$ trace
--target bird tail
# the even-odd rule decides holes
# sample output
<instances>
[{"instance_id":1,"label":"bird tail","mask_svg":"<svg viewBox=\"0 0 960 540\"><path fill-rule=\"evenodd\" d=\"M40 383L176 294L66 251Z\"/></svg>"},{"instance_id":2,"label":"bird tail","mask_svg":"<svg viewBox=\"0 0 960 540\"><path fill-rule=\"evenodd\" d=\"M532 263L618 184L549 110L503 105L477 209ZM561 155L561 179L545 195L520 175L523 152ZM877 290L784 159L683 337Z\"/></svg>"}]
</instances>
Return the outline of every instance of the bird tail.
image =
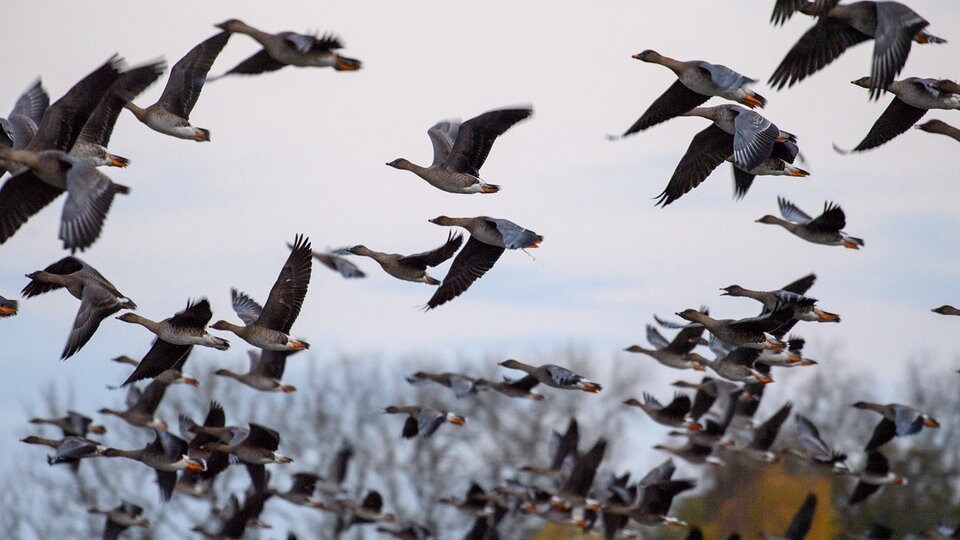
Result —
<instances>
[{"instance_id":1,"label":"bird tail","mask_svg":"<svg viewBox=\"0 0 960 540\"><path fill-rule=\"evenodd\" d=\"M115 194L123 194L125 195L130 193L130 188L127 186L119 184L114 183L113 185L113 189Z\"/></svg>"}]
</instances>

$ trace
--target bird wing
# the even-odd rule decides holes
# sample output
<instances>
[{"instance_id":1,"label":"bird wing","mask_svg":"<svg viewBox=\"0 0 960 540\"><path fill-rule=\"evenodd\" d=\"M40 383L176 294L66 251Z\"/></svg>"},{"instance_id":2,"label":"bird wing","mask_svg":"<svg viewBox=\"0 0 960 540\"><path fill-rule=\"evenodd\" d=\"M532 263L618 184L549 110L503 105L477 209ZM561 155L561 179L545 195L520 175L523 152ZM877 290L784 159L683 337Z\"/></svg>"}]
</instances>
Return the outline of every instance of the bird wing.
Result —
<instances>
[{"instance_id":1,"label":"bird wing","mask_svg":"<svg viewBox=\"0 0 960 540\"><path fill-rule=\"evenodd\" d=\"M38 131L27 147L28 150L37 151L53 149L69 152L90 116L112 84L120 74L121 59L115 55L104 64L77 83L65 94L47 109L38 125Z\"/></svg>"},{"instance_id":2,"label":"bird wing","mask_svg":"<svg viewBox=\"0 0 960 540\"><path fill-rule=\"evenodd\" d=\"M816 218L806 224L806 228L812 232L838 232L846 226L845 215L839 205L832 203L825 203L823 212Z\"/></svg>"},{"instance_id":3,"label":"bird wing","mask_svg":"<svg viewBox=\"0 0 960 540\"><path fill-rule=\"evenodd\" d=\"M309 239L299 234L295 240L293 249L289 255L275 283L272 288L262 311L257 319L258 324L284 333L288 333L299 314L304 298L307 292L312 270L312 251Z\"/></svg>"},{"instance_id":4,"label":"bird wing","mask_svg":"<svg viewBox=\"0 0 960 540\"><path fill-rule=\"evenodd\" d=\"M689 397L683 394L676 394L673 400L666 406L661 409L661 412L669 416L681 417L686 415L691 410L691 401Z\"/></svg>"},{"instance_id":5,"label":"bird wing","mask_svg":"<svg viewBox=\"0 0 960 540\"><path fill-rule=\"evenodd\" d=\"M780 131L777 126L761 115L753 111L747 110L741 110L734 119L735 132L734 136L733 155L734 161L748 171L760 166L773 153L773 148Z\"/></svg>"},{"instance_id":6,"label":"bird wing","mask_svg":"<svg viewBox=\"0 0 960 540\"><path fill-rule=\"evenodd\" d=\"M521 249L534 246L543 240L543 237L530 230L520 226L506 219L490 218L488 217L484 219L490 224L496 227L502 239L506 249Z\"/></svg>"},{"instance_id":7,"label":"bird wing","mask_svg":"<svg viewBox=\"0 0 960 540\"><path fill-rule=\"evenodd\" d=\"M90 339L96 331L103 319L122 309L114 296L98 286L88 283L83 289L81 297L81 304L77 314L66 345L60 359L67 359L81 349Z\"/></svg>"},{"instance_id":8,"label":"bird wing","mask_svg":"<svg viewBox=\"0 0 960 540\"><path fill-rule=\"evenodd\" d=\"M446 418L444 413L435 409L427 407L422 407L417 420L419 434L423 437L429 437L444 423Z\"/></svg>"},{"instance_id":9,"label":"bird wing","mask_svg":"<svg viewBox=\"0 0 960 540\"><path fill-rule=\"evenodd\" d=\"M280 437L278 432L274 430L258 424L249 423L250 430L245 440L244 444L273 451L277 450L279 446Z\"/></svg>"},{"instance_id":10,"label":"bird wing","mask_svg":"<svg viewBox=\"0 0 960 540\"><path fill-rule=\"evenodd\" d=\"M45 111L49 106L50 101L49 96L42 85L42 81L38 78L18 99L9 116L21 115L33 120L34 124L39 124Z\"/></svg>"},{"instance_id":11,"label":"bird wing","mask_svg":"<svg viewBox=\"0 0 960 540\"><path fill-rule=\"evenodd\" d=\"M479 176L479 170L484 163L497 137L501 135L516 123L531 116L533 112L531 107L504 109L489 111L462 123L459 128L453 147L443 166L452 170L469 174L475 176Z\"/></svg>"},{"instance_id":12,"label":"bird wing","mask_svg":"<svg viewBox=\"0 0 960 540\"><path fill-rule=\"evenodd\" d=\"M125 104L134 99L161 76L166 68L165 62L160 61L125 71L118 76L84 125L79 136L79 140L107 147L116 122Z\"/></svg>"},{"instance_id":13,"label":"bird wing","mask_svg":"<svg viewBox=\"0 0 960 540\"><path fill-rule=\"evenodd\" d=\"M252 75L275 71L287 65L276 60L268 53L265 48L244 60L234 67L219 77L235 74Z\"/></svg>"},{"instance_id":14,"label":"bird wing","mask_svg":"<svg viewBox=\"0 0 960 540\"><path fill-rule=\"evenodd\" d=\"M869 452L877 449L891 440L897 435L897 427L895 423L885 418L883 418L876 426L872 435L864 449Z\"/></svg>"},{"instance_id":15,"label":"bird wing","mask_svg":"<svg viewBox=\"0 0 960 540\"><path fill-rule=\"evenodd\" d=\"M453 256L460 247L463 241L461 234L455 234L451 231L448 235L446 242L441 246L433 250L414 254L403 257L398 260L402 264L410 264L423 265L424 267L434 267L444 262Z\"/></svg>"},{"instance_id":16,"label":"bird wing","mask_svg":"<svg viewBox=\"0 0 960 540\"><path fill-rule=\"evenodd\" d=\"M891 140L906 131L924 116L928 110L912 106L895 97L873 125L862 141L851 152L857 152L877 147Z\"/></svg>"},{"instance_id":17,"label":"bird wing","mask_svg":"<svg viewBox=\"0 0 960 540\"><path fill-rule=\"evenodd\" d=\"M929 23L910 8L898 2L875 2L877 25L874 38L875 41L871 64L870 93L871 99L877 99L894 80L895 76L901 72L910 51L912 40Z\"/></svg>"},{"instance_id":18,"label":"bird wing","mask_svg":"<svg viewBox=\"0 0 960 540\"><path fill-rule=\"evenodd\" d=\"M427 309L435 308L457 297L469 288L472 283L481 277L492 268L504 251L504 248L484 243L471 236L461 251L455 258L447 274L441 284L427 303Z\"/></svg>"},{"instance_id":19,"label":"bird wing","mask_svg":"<svg viewBox=\"0 0 960 540\"><path fill-rule=\"evenodd\" d=\"M739 200L745 196L751 187L756 175L744 170L740 164L733 163L734 187L734 199Z\"/></svg>"},{"instance_id":20,"label":"bird wing","mask_svg":"<svg viewBox=\"0 0 960 540\"><path fill-rule=\"evenodd\" d=\"M646 327L646 337L649 343L656 349L663 349L668 347L671 343L653 326L649 324Z\"/></svg>"},{"instance_id":21,"label":"bird wing","mask_svg":"<svg viewBox=\"0 0 960 540\"><path fill-rule=\"evenodd\" d=\"M790 523L784 536L788 540L803 540L811 529L814 513L816 509L817 499L816 494L810 493L796 513Z\"/></svg>"},{"instance_id":22,"label":"bird wing","mask_svg":"<svg viewBox=\"0 0 960 540\"><path fill-rule=\"evenodd\" d=\"M813 27L805 33L790 50L775 70L769 81L771 87L778 89L793 85L823 68L837 58L849 47L873 38L855 29L839 19L826 16L819 18Z\"/></svg>"},{"instance_id":23,"label":"bird wing","mask_svg":"<svg viewBox=\"0 0 960 540\"><path fill-rule=\"evenodd\" d=\"M135 406L148 414L153 414L158 407L169 385L163 382L153 381L146 387Z\"/></svg>"},{"instance_id":24,"label":"bird wing","mask_svg":"<svg viewBox=\"0 0 960 540\"><path fill-rule=\"evenodd\" d=\"M208 324L212 317L209 301L205 298L195 302L188 301L187 307L170 318L169 323L172 327L182 329L202 329Z\"/></svg>"},{"instance_id":25,"label":"bird wing","mask_svg":"<svg viewBox=\"0 0 960 540\"><path fill-rule=\"evenodd\" d=\"M287 351L278 351L262 350L260 357L260 366L263 374L278 380L282 379L285 368L286 360L290 353Z\"/></svg>"},{"instance_id":26,"label":"bird wing","mask_svg":"<svg viewBox=\"0 0 960 540\"><path fill-rule=\"evenodd\" d=\"M692 351L696 346L704 331L704 327L688 326L680 330L668 346L670 350L678 354L686 354ZM702 312L708 314L710 311L703 307Z\"/></svg>"},{"instance_id":27,"label":"bird wing","mask_svg":"<svg viewBox=\"0 0 960 540\"><path fill-rule=\"evenodd\" d=\"M780 288L780 290L802 295L806 293L816 280L816 274L809 274L790 283Z\"/></svg>"},{"instance_id":28,"label":"bird wing","mask_svg":"<svg viewBox=\"0 0 960 540\"><path fill-rule=\"evenodd\" d=\"M665 189L657 198L657 205L666 206L696 187L706 179L713 170L733 154L735 136L727 133L712 123L694 137L673 173Z\"/></svg>"},{"instance_id":29,"label":"bird wing","mask_svg":"<svg viewBox=\"0 0 960 540\"><path fill-rule=\"evenodd\" d=\"M653 102L637 121L636 121L623 133L622 138L646 129L652 126L683 114L704 103L711 97L696 92L690 89L678 79L660 96Z\"/></svg>"},{"instance_id":30,"label":"bird wing","mask_svg":"<svg viewBox=\"0 0 960 540\"><path fill-rule=\"evenodd\" d=\"M254 300L244 293L234 288L231 288L231 298L232 306L240 319L247 325L255 323L261 314L263 308Z\"/></svg>"},{"instance_id":31,"label":"bird wing","mask_svg":"<svg viewBox=\"0 0 960 540\"><path fill-rule=\"evenodd\" d=\"M403 427L401 436L404 438L412 438L418 436L418 421L411 416L408 416L406 419Z\"/></svg>"},{"instance_id":32,"label":"bird wing","mask_svg":"<svg viewBox=\"0 0 960 540\"><path fill-rule=\"evenodd\" d=\"M795 417L796 437L807 455L814 460L823 461L831 459L832 455L832 451L828 445L822 440L816 427L810 420L805 417L798 414Z\"/></svg>"},{"instance_id":33,"label":"bird wing","mask_svg":"<svg viewBox=\"0 0 960 540\"><path fill-rule=\"evenodd\" d=\"M917 433L923 428L923 419L921 414L916 410L908 407L898 406L894 406L894 422L896 425L896 430L897 436L905 436Z\"/></svg>"},{"instance_id":34,"label":"bird wing","mask_svg":"<svg viewBox=\"0 0 960 540\"><path fill-rule=\"evenodd\" d=\"M779 432L781 426L789 416L792 409L792 402L787 402L771 417L764 422L755 430L753 439L749 447L756 449L766 451L772 446Z\"/></svg>"},{"instance_id":35,"label":"bird wing","mask_svg":"<svg viewBox=\"0 0 960 540\"><path fill-rule=\"evenodd\" d=\"M800 224L807 224L813 219L794 204L786 199L778 196L778 203L781 214L785 220Z\"/></svg>"},{"instance_id":36,"label":"bird wing","mask_svg":"<svg viewBox=\"0 0 960 540\"><path fill-rule=\"evenodd\" d=\"M108 211L116 194L115 185L108 177L89 164L79 159L67 156L64 161L68 168L66 177L67 197L62 210L59 238L63 240L63 247L74 252L78 249L82 252L93 243L99 236Z\"/></svg>"},{"instance_id":37,"label":"bird wing","mask_svg":"<svg viewBox=\"0 0 960 540\"><path fill-rule=\"evenodd\" d=\"M40 211L60 195L64 190L46 183L36 176L31 170L27 169L7 179L0 190L0 243L4 242L15 234L18 229L31 217Z\"/></svg>"},{"instance_id":38,"label":"bird wing","mask_svg":"<svg viewBox=\"0 0 960 540\"><path fill-rule=\"evenodd\" d=\"M133 372L128 377L123 384L123 386L143 379L156 377L165 371L173 368L188 356L193 347L192 345L174 345L159 338L155 338L150 348Z\"/></svg>"},{"instance_id":39,"label":"bird wing","mask_svg":"<svg viewBox=\"0 0 960 540\"><path fill-rule=\"evenodd\" d=\"M345 258L335 255L329 254L328 256L330 257L335 270L344 278L361 278L365 277L365 273L359 269L359 267Z\"/></svg>"},{"instance_id":40,"label":"bird wing","mask_svg":"<svg viewBox=\"0 0 960 540\"><path fill-rule=\"evenodd\" d=\"M230 32L225 31L215 35L200 43L192 49L172 67L167 83L158 102L163 109L187 120L198 99L210 68L230 37Z\"/></svg>"},{"instance_id":41,"label":"bird wing","mask_svg":"<svg viewBox=\"0 0 960 540\"><path fill-rule=\"evenodd\" d=\"M431 141L433 148L433 161L431 166L435 166L444 162L448 157L452 150L459 131L460 123L459 119L441 120L429 129L427 133Z\"/></svg>"}]
</instances>

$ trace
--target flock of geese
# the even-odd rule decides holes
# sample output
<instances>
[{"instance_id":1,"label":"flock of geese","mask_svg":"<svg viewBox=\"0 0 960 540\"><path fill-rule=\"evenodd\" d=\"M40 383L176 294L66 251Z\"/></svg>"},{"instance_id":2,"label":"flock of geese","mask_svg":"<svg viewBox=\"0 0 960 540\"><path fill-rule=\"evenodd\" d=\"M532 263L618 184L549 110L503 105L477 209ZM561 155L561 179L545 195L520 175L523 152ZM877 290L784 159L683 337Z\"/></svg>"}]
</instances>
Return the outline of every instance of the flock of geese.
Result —
<instances>
[{"instance_id":1,"label":"flock of geese","mask_svg":"<svg viewBox=\"0 0 960 540\"><path fill-rule=\"evenodd\" d=\"M265 465L288 464L294 460L279 453L280 433L259 423L228 425L223 407L213 401L202 424L181 415L178 437L154 414L170 384L200 384L182 370L194 345L227 351L231 342L207 330L231 333L253 347L247 374L221 369L215 373L260 391L291 393L297 388L282 380L287 357L311 346L291 333L308 290L313 258L348 279L366 276L348 257L370 257L391 277L438 287L424 307L434 309L458 297L494 266L505 250L538 248L543 236L503 218L439 216L429 221L439 226L464 228L470 236L450 232L443 246L409 255L380 252L362 245L315 253L307 236L297 235L264 304L236 288L231 289L232 306L242 324L214 318L207 299L190 300L183 310L166 318L140 316L137 304L95 268L74 255L96 243L116 194L129 195L129 188L115 183L97 167L126 167L131 161L108 151L112 130L124 108L154 132L187 140L211 141L210 130L191 125L190 116L205 83L224 76L263 74L288 66L359 70L363 63L340 54L343 45L335 35L270 34L235 19L216 25L222 31L198 44L172 67L160 100L144 108L134 104L139 94L165 73L163 61L130 68L116 55L81 80L52 105L39 79L22 95L7 118L0 120L0 167L11 173L0 189L0 244L66 191L58 237L72 254L30 274L21 294L27 299L62 288L81 302L61 357L67 359L82 349L105 319L125 309L116 319L143 327L154 336L152 346L139 361L125 356L115 359L134 368L122 385L128 387L127 409L98 411L154 433L154 440L140 449L113 449L87 436L104 434L107 429L77 411L60 418L33 418L30 423L60 428L60 440L29 436L22 441L54 449L47 462L78 468L84 459L117 457L135 460L155 470L162 502L179 492L195 496L209 495L216 477L232 464L244 464L252 480L242 502L231 494L217 530L193 529L208 538L240 538L248 527L264 526L257 517L272 497L337 515L337 534L354 525L378 524L382 533L402 538L450 537L451 531L430 531L413 520L399 523L376 490L355 501L342 487L352 450L338 452L326 477L308 471L295 474L289 491L275 490ZM694 391L693 397L678 392L666 406L650 393L623 401L688 440L682 447L655 447L689 463L724 466L724 455L740 455L762 464L788 456L853 479L848 505L861 504L884 486L907 482L890 468L882 447L891 440L940 426L930 415L905 405L856 402L853 407L882 416L870 440L863 444L866 466L854 472L811 422L788 403L761 423L752 420L776 370L817 364L802 353L804 339L790 333L798 323L840 323L840 315L826 311L807 292L817 279L811 274L775 290L752 290L735 284L722 289L724 295L749 298L763 305L758 316L738 320L713 318L707 308L679 310L683 323L657 319L659 325L679 331L669 340L654 325L647 326L648 347L633 345L626 350L649 356L670 369L713 372L699 382L679 381L676 387ZM603 437L581 451L578 424L572 419L564 433L553 432L547 464L520 467L528 476L486 490L474 483L464 499L443 499L476 519L466 539L495 539L503 517L518 512L589 530L599 526L607 538L636 536L636 526L688 526L669 512L674 497L697 486L695 479L675 479L672 457L639 479L626 475L597 479L607 444ZM621 137L631 136L678 116L699 116L711 124L693 138L657 203L666 207L699 185L720 163L733 163L736 197L744 197L757 175L806 176L797 138L755 111L768 101L749 87L756 81L727 67L698 60L683 62L647 49L633 58L669 68L678 78ZM901 3L776 0L772 21L778 25L797 13L813 17L814 25L787 54L768 82L780 90L817 73L854 44L874 40L870 75L853 81L875 99L893 93L893 101L852 152L876 148L911 128L929 109L960 109L960 87L952 81L911 77L897 81L913 43L945 43L925 30L929 22ZM533 114L532 106L493 109L466 121L443 120L428 129L434 160L426 167L399 157L386 165L409 171L439 190L460 194L496 194L500 187L482 180L480 170L498 137ZM458 373L413 373L407 382L448 386L459 399L492 391L514 398L544 401L538 387L599 393L602 385L559 365L533 366L510 358L499 365L523 374L497 382ZM807 242L857 249L865 242L844 232L846 217L839 205L828 202L816 218L781 196L778 216L765 215L757 222L778 225ZM429 437L446 423L464 427L465 417L427 404L385 406L383 413L403 415L402 438ZM218 77L207 76L215 60L235 32L252 37L263 49ZM120 500L113 510L89 509L107 517L104 538L117 538L127 527L149 527L142 507ZM782 537L802 540L810 528L818 501L811 493ZM774 447L780 429L792 416L798 447ZM917 128L960 140L960 130L933 119ZM17 315L18 302L0 297L0 317ZM454 258L444 279L433 278L427 270ZM713 96L739 103L702 107ZM958 316L960 310L944 305L935 312ZM687 538L703 538L692 524ZM714 359L696 352L708 345Z\"/></svg>"}]
</instances>

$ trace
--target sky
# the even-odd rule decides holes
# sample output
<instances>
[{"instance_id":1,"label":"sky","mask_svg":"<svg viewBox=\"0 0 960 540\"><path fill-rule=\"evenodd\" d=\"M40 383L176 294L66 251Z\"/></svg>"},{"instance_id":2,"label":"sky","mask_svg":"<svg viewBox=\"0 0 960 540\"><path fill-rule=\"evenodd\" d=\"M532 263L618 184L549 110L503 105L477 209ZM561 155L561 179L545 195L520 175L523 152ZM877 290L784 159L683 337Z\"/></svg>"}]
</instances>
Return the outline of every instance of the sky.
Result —
<instances>
[{"instance_id":1,"label":"sky","mask_svg":"<svg viewBox=\"0 0 960 540\"><path fill-rule=\"evenodd\" d=\"M890 402L898 398L896 381L910 358L944 374L957 367L956 320L932 314L930 308L960 301L958 143L914 130L871 152L841 157L831 146L855 147L892 98L869 102L867 91L848 82L868 74L872 44L856 46L824 70L789 90L774 91L763 83L812 21L800 15L779 29L768 24L770 7L747 10L705 0L675 5L646 2L343 2L339 3L171 2L166 10L145 11L134 3L68 4L17 3L7 7L6 56L0 103L10 104L40 75L53 100L116 52L134 66L163 56L171 65L196 44L219 31L212 25L234 17L266 31L334 31L345 42L344 54L365 62L360 72L292 68L254 77L229 77L207 84L191 116L192 124L212 131L209 144L176 139L151 131L124 111L109 148L133 161L128 169L103 171L132 191L115 199L99 241L81 256L136 302L141 315L160 320L183 308L188 298L209 297L216 317L238 322L228 303L233 286L264 302L297 233L307 234L317 249L358 244L386 252L412 253L440 246L448 231L426 221L439 215L505 217L546 237L539 250L506 252L494 268L459 298L428 313L420 309L434 291L427 285L393 280L368 259L356 259L368 278L347 281L317 264L294 334L311 342L312 350L296 361L330 363L344 353L416 370L416 359L519 357L576 345L593 352L600 361L636 362L622 348L643 341L643 328L653 317L707 304L719 318L756 315L755 302L720 297L718 288L734 284L768 291L814 271L819 279L809 294L843 318L841 325L802 325L810 357L837 350L847 367L886 373ZM721 165L702 185L665 209L653 206L692 137L707 125L702 118L679 118L618 142L605 137L624 131L676 78L667 68L630 59L645 48L676 58L721 63L761 81L754 88L770 100L762 114L797 138L812 175L804 179L758 178L745 200L733 201L730 164ZM153 337L143 328L108 318L85 348L64 363L58 360L79 304L63 290L21 302L21 315L0 321L5 377L0 378L0 450L25 434L25 417L39 407L39 390L53 384L69 390L79 411L120 404L123 396L103 389L122 380L126 370L107 361L119 355L143 356ZM531 103L536 113L498 139L480 175L503 189L492 196L441 193L413 175L384 165L399 156L427 166L433 158L426 130L441 118L469 118L493 108ZM0 295L15 298L31 273L65 256L57 237L62 198L34 217L0 248ZM847 215L847 232L867 242L861 251L808 244L779 228L753 222L765 214L776 214L779 194L815 216L827 200L841 204ZM913 47L902 76L959 78L960 4L915 0L910 5L932 23L927 29L952 43ZM218 75L260 49L248 36L233 35L211 72ZM192 362L235 362L248 346L235 338L230 352L197 351ZM163 89L158 82L136 100L142 106L154 103ZM925 116L960 124L957 111L935 111ZM450 263L431 272L441 279Z\"/></svg>"}]
</instances>

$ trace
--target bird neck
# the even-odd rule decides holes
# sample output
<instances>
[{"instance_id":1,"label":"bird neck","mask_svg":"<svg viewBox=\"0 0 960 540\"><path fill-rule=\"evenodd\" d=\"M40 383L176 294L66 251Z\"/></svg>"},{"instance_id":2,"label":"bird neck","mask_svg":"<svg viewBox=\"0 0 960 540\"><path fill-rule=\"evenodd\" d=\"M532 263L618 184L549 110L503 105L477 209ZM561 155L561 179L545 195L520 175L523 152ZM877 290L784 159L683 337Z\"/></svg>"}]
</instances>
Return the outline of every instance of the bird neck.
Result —
<instances>
[{"instance_id":1,"label":"bird neck","mask_svg":"<svg viewBox=\"0 0 960 540\"><path fill-rule=\"evenodd\" d=\"M31 168L35 168L39 166L39 156L37 153L25 150L15 149L11 147L0 146L0 159L2 159L16 162Z\"/></svg>"},{"instance_id":2,"label":"bird neck","mask_svg":"<svg viewBox=\"0 0 960 540\"><path fill-rule=\"evenodd\" d=\"M147 111L133 103L132 101L129 101L124 104L124 108L126 108L132 112L136 116L138 120L145 123L147 120Z\"/></svg>"}]
</instances>

